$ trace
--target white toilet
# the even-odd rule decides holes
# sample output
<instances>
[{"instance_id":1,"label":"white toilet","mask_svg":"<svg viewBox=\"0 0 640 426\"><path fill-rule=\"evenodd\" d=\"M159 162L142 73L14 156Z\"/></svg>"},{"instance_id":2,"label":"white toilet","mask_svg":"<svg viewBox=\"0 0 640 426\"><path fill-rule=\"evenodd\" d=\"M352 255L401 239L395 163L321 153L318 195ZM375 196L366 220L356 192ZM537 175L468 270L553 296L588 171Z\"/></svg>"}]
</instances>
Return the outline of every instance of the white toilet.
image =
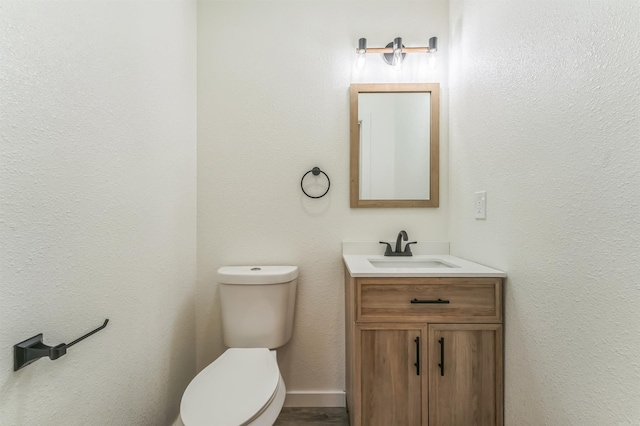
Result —
<instances>
[{"instance_id":1,"label":"white toilet","mask_svg":"<svg viewBox=\"0 0 640 426\"><path fill-rule=\"evenodd\" d=\"M284 402L286 389L278 367L275 349L287 343L291 339L298 271L296 266L221 267L217 272L217 279L220 284L223 332L224 342L228 349L212 363L202 370L189 384L182 397L180 409L180 420L184 426L272 426L279 414Z\"/></svg>"}]
</instances>

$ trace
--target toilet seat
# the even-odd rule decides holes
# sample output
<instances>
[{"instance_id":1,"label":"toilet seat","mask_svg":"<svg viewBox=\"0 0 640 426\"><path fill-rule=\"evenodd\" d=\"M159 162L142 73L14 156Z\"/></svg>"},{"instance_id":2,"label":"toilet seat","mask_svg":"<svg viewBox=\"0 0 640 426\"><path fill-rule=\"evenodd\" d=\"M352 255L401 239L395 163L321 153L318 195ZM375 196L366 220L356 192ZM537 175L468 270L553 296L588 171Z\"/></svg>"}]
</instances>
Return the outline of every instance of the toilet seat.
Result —
<instances>
[{"instance_id":1,"label":"toilet seat","mask_svg":"<svg viewBox=\"0 0 640 426\"><path fill-rule=\"evenodd\" d=\"M230 348L197 375L188 386L182 397L180 415L183 423L187 426L238 426L248 424L264 411L276 395L281 379L276 359L267 348Z\"/></svg>"}]
</instances>

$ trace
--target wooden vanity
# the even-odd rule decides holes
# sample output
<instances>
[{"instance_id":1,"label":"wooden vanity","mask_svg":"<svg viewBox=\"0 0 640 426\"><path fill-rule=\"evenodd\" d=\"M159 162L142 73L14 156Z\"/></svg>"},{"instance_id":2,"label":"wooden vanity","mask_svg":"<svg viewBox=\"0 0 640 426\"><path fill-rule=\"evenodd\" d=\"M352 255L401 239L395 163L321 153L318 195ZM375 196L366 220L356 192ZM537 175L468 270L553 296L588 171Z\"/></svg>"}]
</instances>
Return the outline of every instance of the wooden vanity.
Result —
<instances>
[{"instance_id":1,"label":"wooden vanity","mask_svg":"<svg viewBox=\"0 0 640 426\"><path fill-rule=\"evenodd\" d=\"M351 426L444 426L503 425L503 378L502 277L355 277L345 268L346 324L346 382L347 404Z\"/></svg>"}]
</instances>

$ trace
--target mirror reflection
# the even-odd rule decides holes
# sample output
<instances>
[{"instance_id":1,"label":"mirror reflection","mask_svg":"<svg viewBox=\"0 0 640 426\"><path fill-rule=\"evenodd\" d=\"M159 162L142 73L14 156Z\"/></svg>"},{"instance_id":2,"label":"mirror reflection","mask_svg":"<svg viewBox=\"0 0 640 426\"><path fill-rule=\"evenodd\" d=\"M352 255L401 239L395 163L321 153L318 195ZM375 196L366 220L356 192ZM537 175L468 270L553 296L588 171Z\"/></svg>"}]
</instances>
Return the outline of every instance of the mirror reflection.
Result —
<instances>
[{"instance_id":1,"label":"mirror reflection","mask_svg":"<svg viewBox=\"0 0 640 426\"><path fill-rule=\"evenodd\" d=\"M438 150L439 88L437 84L353 84L351 88L351 207L438 207L438 171L439 167Z\"/></svg>"},{"instance_id":2,"label":"mirror reflection","mask_svg":"<svg viewBox=\"0 0 640 426\"><path fill-rule=\"evenodd\" d=\"M360 128L360 186L359 191L361 200L391 199L405 199L428 200L430 196L429 185L430 111L430 92L416 92L414 93L359 93L358 98L358 121Z\"/></svg>"}]
</instances>

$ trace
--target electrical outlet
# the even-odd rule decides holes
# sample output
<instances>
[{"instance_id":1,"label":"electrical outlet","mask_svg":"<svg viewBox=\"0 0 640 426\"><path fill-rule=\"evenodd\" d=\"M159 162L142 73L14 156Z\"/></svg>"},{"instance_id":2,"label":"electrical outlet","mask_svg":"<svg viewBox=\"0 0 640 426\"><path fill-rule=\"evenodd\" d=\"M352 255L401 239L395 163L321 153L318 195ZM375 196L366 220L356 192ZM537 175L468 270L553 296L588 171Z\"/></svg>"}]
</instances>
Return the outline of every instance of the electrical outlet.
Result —
<instances>
[{"instance_id":1,"label":"electrical outlet","mask_svg":"<svg viewBox=\"0 0 640 426\"><path fill-rule=\"evenodd\" d=\"M486 191L475 192L474 205L474 215L476 219L486 219Z\"/></svg>"}]
</instances>

